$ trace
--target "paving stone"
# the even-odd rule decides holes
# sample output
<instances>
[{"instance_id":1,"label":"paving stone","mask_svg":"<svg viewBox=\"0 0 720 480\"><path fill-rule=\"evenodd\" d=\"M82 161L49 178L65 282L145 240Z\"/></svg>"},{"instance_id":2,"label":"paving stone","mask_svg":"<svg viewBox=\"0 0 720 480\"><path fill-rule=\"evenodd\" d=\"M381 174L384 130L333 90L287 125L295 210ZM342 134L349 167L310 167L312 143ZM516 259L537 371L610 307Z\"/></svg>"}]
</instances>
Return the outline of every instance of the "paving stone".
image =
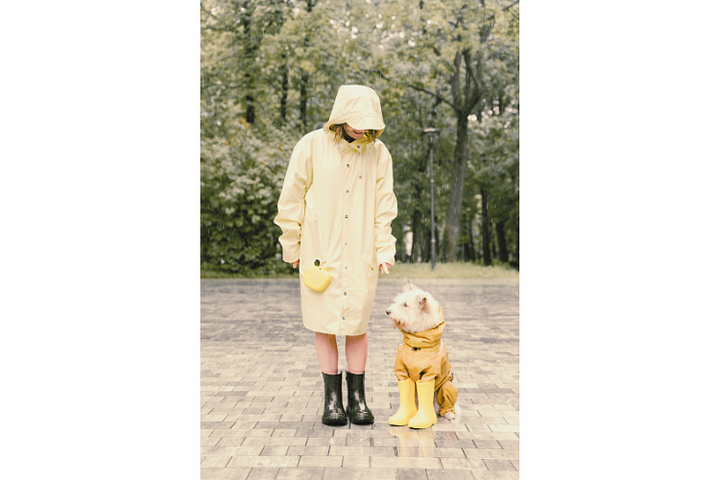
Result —
<instances>
[{"instance_id":1,"label":"paving stone","mask_svg":"<svg viewBox=\"0 0 720 480\"><path fill-rule=\"evenodd\" d=\"M464 449L467 458L498 459L506 459L510 460L519 459L519 450L500 449L494 448L496 449Z\"/></svg>"},{"instance_id":2,"label":"paving stone","mask_svg":"<svg viewBox=\"0 0 720 480\"><path fill-rule=\"evenodd\" d=\"M373 446L371 437L364 436L362 437L347 437L346 442L346 446L351 447L368 447Z\"/></svg>"},{"instance_id":3,"label":"paving stone","mask_svg":"<svg viewBox=\"0 0 720 480\"><path fill-rule=\"evenodd\" d=\"M458 433L459 438L467 438L475 440L518 440L518 435L514 432L492 432L488 430L483 432L470 432L466 434L464 433Z\"/></svg>"},{"instance_id":4,"label":"paving stone","mask_svg":"<svg viewBox=\"0 0 720 480\"><path fill-rule=\"evenodd\" d=\"M446 469L448 470L427 470L427 476L428 480L475 480L473 475L470 470Z\"/></svg>"},{"instance_id":5,"label":"paving stone","mask_svg":"<svg viewBox=\"0 0 720 480\"><path fill-rule=\"evenodd\" d=\"M343 457L339 456L302 456L300 460L299 467L341 467L343 464Z\"/></svg>"},{"instance_id":6,"label":"paving stone","mask_svg":"<svg viewBox=\"0 0 720 480\"><path fill-rule=\"evenodd\" d=\"M409 468L407 469L400 469L398 472L398 480L425 480L428 478L427 473L425 469L413 468Z\"/></svg>"},{"instance_id":7,"label":"paving stone","mask_svg":"<svg viewBox=\"0 0 720 480\"><path fill-rule=\"evenodd\" d=\"M476 439L472 441L477 449L484 449L503 448L500 441L494 440L484 440Z\"/></svg>"},{"instance_id":8,"label":"paving stone","mask_svg":"<svg viewBox=\"0 0 720 480\"><path fill-rule=\"evenodd\" d=\"M503 471L515 471L517 470L515 466L511 460L486 459L484 461L488 469L489 470L498 471L502 470Z\"/></svg>"},{"instance_id":9,"label":"paving stone","mask_svg":"<svg viewBox=\"0 0 720 480\"><path fill-rule=\"evenodd\" d=\"M440 459L443 469L478 469L487 468L486 465L482 459L478 459L472 458L473 459L463 458L453 458L445 457Z\"/></svg>"},{"instance_id":10,"label":"paving stone","mask_svg":"<svg viewBox=\"0 0 720 480\"><path fill-rule=\"evenodd\" d=\"M201 438L200 446L203 447L210 447L217 446L218 444L221 440L221 438L217 438L217 437L213 438L207 437L209 438Z\"/></svg>"},{"instance_id":11,"label":"paving stone","mask_svg":"<svg viewBox=\"0 0 720 480\"><path fill-rule=\"evenodd\" d=\"M410 468L427 469L440 469L442 466L439 459L435 458L411 457L370 457L371 463L371 468L391 468L406 469Z\"/></svg>"},{"instance_id":12,"label":"paving stone","mask_svg":"<svg viewBox=\"0 0 720 480\"><path fill-rule=\"evenodd\" d=\"M246 480L251 468L222 468L214 467L212 468L201 468L201 480Z\"/></svg>"},{"instance_id":13,"label":"paving stone","mask_svg":"<svg viewBox=\"0 0 720 480\"><path fill-rule=\"evenodd\" d=\"M299 464L299 456L257 456L253 457L249 456L236 456L231 458L231 459L227 466L230 467L295 467Z\"/></svg>"},{"instance_id":14,"label":"paving stone","mask_svg":"<svg viewBox=\"0 0 720 480\"><path fill-rule=\"evenodd\" d=\"M392 468L375 468L373 469L367 468L345 467L340 468L336 467L325 468L323 474L322 480L397 480L398 476L397 469Z\"/></svg>"},{"instance_id":15,"label":"paving stone","mask_svg":"<svg viewBox=\"0 0 720 480\"><path fill-rule=\"evenodd\" d=\"M328 438L333 437L334 431L328 428L329 429L297 429L295 436L298 437L319 437Z\"/></svg>"},{"instance_id":16,"label":"paving stone","mask_svg":"<svg viewBox=\"0 0 720 480\"><path fill-rule=\"evenodd\" d=\"M519 425L488 425L488 427L491 431L496 432L519 432Z\"/></svg>"},{"instance_id":17,"label":"paving stone","mask_svg":"<svg viewBox=\"0 0 720 480\"><path fill-rule=\"evenodd\" d=\"M449 440L435 439L435 445L440 448L462 448L464 447L469 448L476 447L472 440L468 439L460 439L456 438L453 440Z\"/></svg>"},{"instance_id":18,"label":"paving stone","mask_svg":"<svg viewBox=\"0 0 720 480\"><path fill-rule=\"evenodd\" d=\"M228 463L231 460L232 456L226 455L221 455L223 456L217 455L219 456L206 456L202 457L201 464L201 468L210 467L225 467Z\"/></svg>"},{"instance_id":19,"label":"paving stone","mask_svg":"<svg viewBox=\"0 0 720 480\"><path fill-rule=\"evenodd\" d=\"M287 454L289 455L312 456L328 456L330 447L327 445L318 445L316 446L293 446L288 449Z\"/></svg>"},{"instance_id":20,"label":"paving stone","mask_svg":"<svg viewBox=\"0 0 720 480\"><path fill-rule=\"evenodd\" d=\"M519 448L519 440L498 440L498 442L502 447L504 449L513 449L518 450Z\"/></svg>"},{"instance_id":21,"label":"paving stone","mask_svg":"<svg viewBox=\"0 0 720 480\"><path fill-rule=\"evenodd\" d=\"M515 471L493 471L474 469L470 471L474 476L476 480L519 480L519 472Z\"/></svg>"},{"instance_id":22,"label":"paving stone","mask_svg":"<svg viewBox=\"0 0 720 480\"><path fill-rule=\"evenodd\" d=\"M372 441L373 446L398 446L400 443L402 441L398 438L392 437L394 438L373 438Z\"/></svg>"},{"instance_id":23,"label":"paving stone","mask_svg":"<svg viewBox=\"0 0 720 480\"><path fill-rule=\"evenodd\" d=\"M274 480L278 474L279 468L275 467L253 467L250 471L246 480Z\"/></svg>"},{"instance_id":24,"label":"paving stone","mask_svg":"<svg viewBox=\"0 0 720 480\"><path fill-rule=\"evenodd\" d=\"M347 438L343 437L339 438L330 437L332 438L320 437L311 437L306 439L305 445L310 446L345 446Z\"/></svg>"},{"instance_id":25,"label":"paving stone","mask_svg":"<svg viewBox=\"0 0 720 480\"><path fill-rule=\"evenodd\" d=\"M286 445L267 445L263 447L260 455L265 456L282 456L287 454L289 455L288 451L290 447Z\"/></svg>"},{"instance_id":26,"label":"paving stone","mask_svg":"<svg viewBox=\"0 0 720 480\"><path fill-rule=\"evenodd\" d=\"M252 429L220 429L216 430L213 430L209 437L210 438L244 438L249 436L254 433Z\"/></svg>"},{"instance_id":27,"label":"paving stone","mask_svg":"<svg viewBox=\"0 0 720 480\"><path fill-rule=\"evenodd\" d=\"M342 466L345 467L362 467L366 468L370 467L370 456L344 456Z\"/></svg>"},{"instance_id":28,"label":"paving stone","mask_svg":"<svg viewBox=\"0 0 720 480\"><path fill-rule=\"evenodd\" d=\"M438 448L430 446L431 447L421 447L421 452L423 457L433 457L437 458L444 457L452 457L465 458L464 452L462 448Z\"/></svg>"},{"instance_id":29,"label":"paving stone","mask_svg":"<svg viewBox=\"0 0 720 480\"><path fill-rule=\"evenodd\" d=\"M355 455L375 457L392 457L397 456L393 447L353 447L331 446L329 452L330 455L350 456Z\"/></svg>"},{"instance_id":30,"label":"paving stone","mask_svg":"<svg viewBox=\"0 0 720 480\"><path fill-rule=\"evenodd\" d=\"M323 467L305 467L301 466L294 468L280 468L276 477L276 480L317 480L323 477Z\"/></svg>"},{"instance_id":31,"label":"paving stone","mask_svg":"<svg viewBox=\"0 0 720 480\"><path fill-rule=\"evenodd\" d=\"M219 456L227 455L228 456L251 456L260 455L264 447L262 446L248 446L227 445L223 446L208 447L201 449L201 453L208 456L212 455Z\"/></svg>"},{"instance_id":32,"label":"paving stone","mask_svg":"<svg viewBox=\"0 0 720 480\"><path fill-rule=\"evenodd\" d=\"M201 429L214 429L212 430L221 429L229 429L237 422L233 421L201 421Z\"/></svg>"}]
</instances>

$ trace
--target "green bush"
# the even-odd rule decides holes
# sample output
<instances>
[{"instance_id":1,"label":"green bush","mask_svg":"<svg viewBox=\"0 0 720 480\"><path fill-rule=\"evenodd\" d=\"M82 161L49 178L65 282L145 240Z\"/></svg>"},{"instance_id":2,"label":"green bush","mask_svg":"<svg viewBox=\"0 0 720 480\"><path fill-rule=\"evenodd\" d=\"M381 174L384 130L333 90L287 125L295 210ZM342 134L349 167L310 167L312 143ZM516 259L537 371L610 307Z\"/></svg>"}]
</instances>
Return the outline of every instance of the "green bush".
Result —
<instances>
[{"instance_id":1,"label":"green bush","mask_svg":"<svg viewBox=\"0 0 720 480\"><path fill-rule=\"evenodd\" d=\"M252 276L286 272L290 267L279 260L280 246L277 239L281 231L272 221L277 212L277 203L286 168L294 143L282 141L284 137L279 131L265 137L279 140L262 142L254 137L247 124L241 123L225 137L203 138L201 144L201 262L209 268L230 273Z\"/></svg>"}]
</instances>

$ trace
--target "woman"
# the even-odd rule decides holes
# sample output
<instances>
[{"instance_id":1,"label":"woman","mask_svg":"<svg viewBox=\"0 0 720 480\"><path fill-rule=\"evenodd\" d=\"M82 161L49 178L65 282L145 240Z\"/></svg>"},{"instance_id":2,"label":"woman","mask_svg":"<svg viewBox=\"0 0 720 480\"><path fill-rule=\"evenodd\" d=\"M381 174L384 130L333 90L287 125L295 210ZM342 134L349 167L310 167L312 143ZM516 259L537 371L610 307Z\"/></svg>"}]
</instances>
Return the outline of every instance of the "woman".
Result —
<instances>
[{"instance_id":1,"label":"woman","mask_svg":"<svg viewBox=\"0 0 720 480\"><path fill-rule=\"evenodd\" d=\"M391 222L397 214L397 202L393 190L392 160L387 148L378 138L385 128L378 96L374 90L364 86L346 85L339 88L329 120L322 129L307 134L296 145L291 157L278 204L278 214L274 221L283 231L279 239L283 250L283 260L298 268L302 280L307 268L317 260L333 277L329 285L321 294L300 283L303 325L315 333L316 354L324 380L324 408L322 422L327 425L345 425L349 419L352 424L372 424L375 418L365 402L364 377L368 349L367 328L378 280L378 269L386 274L394 263L395 239L391 233ZM342 399L342 374L338 372L338 351L336 335L346 335L348 407L346 413Z\"/></svg>"}]
</instances>

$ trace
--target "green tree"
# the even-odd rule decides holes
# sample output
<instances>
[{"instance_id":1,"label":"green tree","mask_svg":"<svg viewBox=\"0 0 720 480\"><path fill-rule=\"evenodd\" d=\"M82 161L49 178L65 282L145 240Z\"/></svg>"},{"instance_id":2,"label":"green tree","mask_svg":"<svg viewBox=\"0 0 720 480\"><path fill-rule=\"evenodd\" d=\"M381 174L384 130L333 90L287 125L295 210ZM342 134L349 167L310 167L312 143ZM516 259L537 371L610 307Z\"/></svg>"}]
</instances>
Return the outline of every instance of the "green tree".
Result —
<instances>
[{"instance_id":1,"label":"green tree","mask_svg":"<svg viewBox=\"0 0 720 480\"><path fill-rule=\"evenodd\" d=\"M497 81L493 78L499 71L487 65L517 46L517 29L510 26L515 17L498 2L483 1L473 4L458 0L431 0L412 5L402 2L381 3L392 22L389 29L381 34L381 39L389 46L382 49L389 53L376 63L376 70L385 80L423 92L450 107L455 123L455 146L453 155L452 174L445 223L443 254L445 261L452 262L456 260L468 154L468 118L479 105L492 101L491 85ZM385 24L377 24L381 29Z\"/></svg>"}]
</instances>

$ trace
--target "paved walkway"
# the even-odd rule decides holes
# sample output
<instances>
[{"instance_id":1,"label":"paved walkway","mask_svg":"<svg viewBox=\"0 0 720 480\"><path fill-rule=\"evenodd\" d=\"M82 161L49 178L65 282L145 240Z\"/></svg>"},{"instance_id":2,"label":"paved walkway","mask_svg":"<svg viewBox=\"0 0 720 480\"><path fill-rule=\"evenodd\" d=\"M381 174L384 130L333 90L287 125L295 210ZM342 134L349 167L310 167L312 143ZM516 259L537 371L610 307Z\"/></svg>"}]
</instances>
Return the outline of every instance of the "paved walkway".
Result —
<instances>
[{"instance_id":1,"label":"paved walkway","mask_svg":"<svg viewBox=\"0 0 720 480\"><path fill-rule=\"evenodd\" d=\"M378 287L369 328L369 355L366 373L366 396L377 421L369 426L328 427L321 423L323 382L314 353L313 333L301 327L299 280L206 280L202 281L201 352L201 479L301 479L324 480L385 479L470 480L519 479L518 288L517 281L465 280L417 280L415 285L432 293L443 308L447 323L444 339L456 377L461 415L451 423L443 418L433 428L422 430L388 426L387 420L400 405L393 369L396 349L402 338L383 312L401 288L401 280L382 278ZM344 339L340 336L340 369L345 369Z\"/></svg>"}]
</instances>

